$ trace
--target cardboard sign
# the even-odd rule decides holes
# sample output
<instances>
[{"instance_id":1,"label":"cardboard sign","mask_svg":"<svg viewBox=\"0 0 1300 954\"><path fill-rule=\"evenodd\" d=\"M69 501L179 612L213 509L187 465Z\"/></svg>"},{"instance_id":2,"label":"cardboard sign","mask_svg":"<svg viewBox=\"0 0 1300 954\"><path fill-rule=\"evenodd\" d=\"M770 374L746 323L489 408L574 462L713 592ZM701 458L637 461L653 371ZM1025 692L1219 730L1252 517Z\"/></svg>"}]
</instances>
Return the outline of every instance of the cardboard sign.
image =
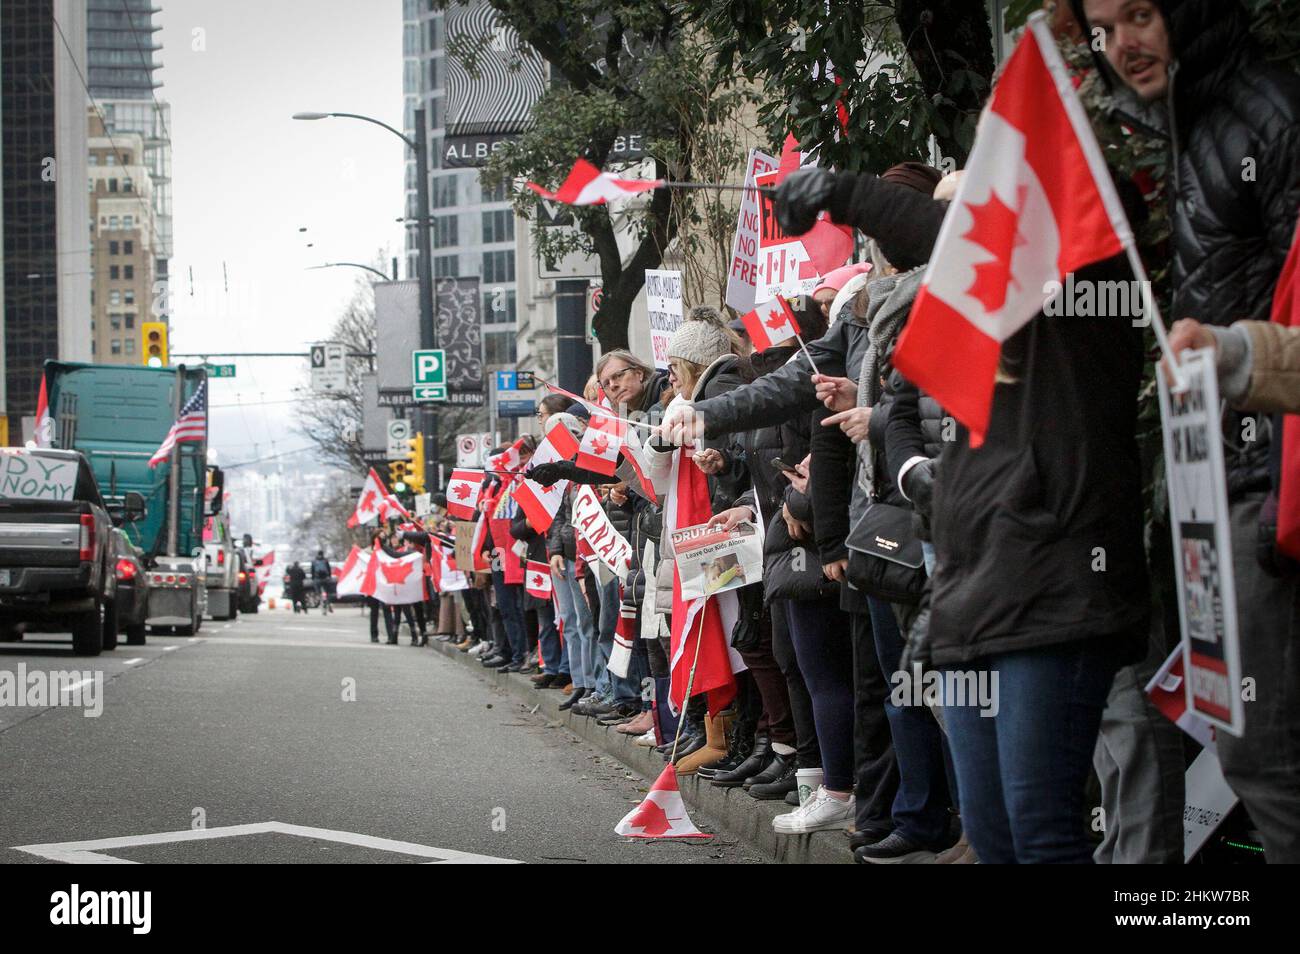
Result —
<instances>
[{"instance_id":1,"label":"cardboard sign","mask_svg":"<svg viewBox=\"0 0 1300 954\"><path fill-rule=\"evenodd\" d=\"M475 563L473 556L473 543L476 523L467 521L455 521L453 525L455 542L454 549L454 560L458 568L466 568L473 567Z\"/></svg>"},{"instance_id":2,"label":"cardboard sign","mask_svg":"<svg viewBox=\"0 0 1300 954\"><path fill-rule=\"evenodd\" d=\"M0 455L0 498L57 501L70 501L74 498L79 463L74 459L57 459L36 454L16 453L11 452Z\"/></svg>"},{"instance_id":3,"label":"cardboard sign","mask_svg":"<svg viewBox=\"0 0 1300 954\"><path fill-rule=\"evenodd\" d=\"M681 326L684 316L681 272L672 270L645 270L646 303L655 368L668 369L667 345L674 332Z\"/></svg>"},{"instance_id":4,"label":"cardboard sign","mask_svg":"<svg viewBox=\"0 0 1300 954\"><path fill-rule=\"evenodd\" d=\"M632 550L631 543L614 528L599 499L592 487L584 485L572 497L571 522L576 532L591 548L599 562L613 572L621 580L625 579L631 562Z\"/></svg>"},{"instance_id":5,"label":"cardboard sign","mask_svg":"<svg viewBox=\"0 0 1300 954\"><path fill-rule=\"evenodd\" d=\"M760 237L760 210L757 191L755 177L776 170L778 166L777 159L757 149L751 149L746 162L745 187L739 207L737 226L732 247L725 303L742 314L754 309Z\"/></svg>"},{"instance_id":6,"label":"cardboard sign","mask_svg":"<svg viewBox=\"0 0 1300 954\"><path fill-rule=\"evenodd\" d=\"M1181 367L1189 386L1185 394L1170 395L1163 373L1158 376L1171 521L1177 571L1176 575L1184 656L1185 684L1188 708L1211 723L1239 737L1245 728L1233 566L1224 463L1219 421L1219 397L1212 349L1185 353Z\"/></svg>"}]
</instances>

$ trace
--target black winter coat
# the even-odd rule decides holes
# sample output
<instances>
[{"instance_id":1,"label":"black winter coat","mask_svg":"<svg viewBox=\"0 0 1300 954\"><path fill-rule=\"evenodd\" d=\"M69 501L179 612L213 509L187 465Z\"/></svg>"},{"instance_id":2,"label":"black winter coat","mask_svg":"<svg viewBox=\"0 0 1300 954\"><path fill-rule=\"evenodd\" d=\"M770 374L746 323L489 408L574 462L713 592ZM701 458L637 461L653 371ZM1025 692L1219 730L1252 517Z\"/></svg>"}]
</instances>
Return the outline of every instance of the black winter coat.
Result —
<instances>
[{"instance_id":1,"label":"black winter coat","mask_svg":"<svg viewBox=\"0 0 1300 954\"><path fill-rule=\"evenodd\" d=\"M1267 62L1249 32L1247 13L1237 0L1155 0L1165 17L1175 64L1164 104L1141 104L1099 57L1099 67L1115 92L1119 117L1168 138L1172 153L1167 187L1171 204L1173 318L1191 317L1212 325L1226 325L1241 319L1268 320L1277 279L1294 237L1300 202L1300 75ZM1224 422L1229 497L1269 488L1270 428L1262 428L1256 441L1242 442L1242 416L1241 412L1227 411ZM1084 23L1082 0L1074 0L1077 17Z\"/></svg>"}]
</instances>

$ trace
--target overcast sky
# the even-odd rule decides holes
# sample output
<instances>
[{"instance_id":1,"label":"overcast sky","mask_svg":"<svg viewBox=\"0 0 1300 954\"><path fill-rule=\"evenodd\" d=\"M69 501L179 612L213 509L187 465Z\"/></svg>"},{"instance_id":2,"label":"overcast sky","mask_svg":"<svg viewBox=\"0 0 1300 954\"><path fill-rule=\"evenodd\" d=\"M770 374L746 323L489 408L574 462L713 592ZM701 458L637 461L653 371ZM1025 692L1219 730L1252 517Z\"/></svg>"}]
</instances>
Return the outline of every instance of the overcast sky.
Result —
<instances>
[{"instance_id":1,"label":"overcast sky","mask_svg":"<svg viewBox=\"0 0 1300 954\"><path fill-rule=\"evenodd\" d=\"M305 382L306 359L220 359L217 351L305 351L310 341L323 339L364 272L346 268L304 270L327 261L371 261L378 250L401 254L404 230L395 220L403 211L404 145L387 131L355 120L292 121L297 111L343 111L369 115L402 128L402 0L161 0L161 98L171 102L174 239L171 349L175 352L213 352L213 361L235 361L237 378L212 381L211 445L227 465L304 445L291 429L290 391Z\"/></svg>"}]
</instances>

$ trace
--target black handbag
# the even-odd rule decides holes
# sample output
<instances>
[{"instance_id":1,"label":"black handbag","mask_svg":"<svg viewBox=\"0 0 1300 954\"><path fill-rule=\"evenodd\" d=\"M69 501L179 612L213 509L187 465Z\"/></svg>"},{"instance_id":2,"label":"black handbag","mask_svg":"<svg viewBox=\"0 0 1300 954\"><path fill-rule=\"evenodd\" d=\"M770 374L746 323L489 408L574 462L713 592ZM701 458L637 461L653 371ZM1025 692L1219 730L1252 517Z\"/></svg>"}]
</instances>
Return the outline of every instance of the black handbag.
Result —
<instances>
[{"instance_id":1,"label":"black handbag","mask_svg":"<svg viewBox=\"0 0 1300 954\"><path fill-rule=\"evenodd\" d=\"M893 603L915 604L919 602L926 580L922 542L913 529L913 511L873 500L848 535L846 543L851 552L848 570L849 582L857 589L871 596Z\"/></svg>"}]
</instances>

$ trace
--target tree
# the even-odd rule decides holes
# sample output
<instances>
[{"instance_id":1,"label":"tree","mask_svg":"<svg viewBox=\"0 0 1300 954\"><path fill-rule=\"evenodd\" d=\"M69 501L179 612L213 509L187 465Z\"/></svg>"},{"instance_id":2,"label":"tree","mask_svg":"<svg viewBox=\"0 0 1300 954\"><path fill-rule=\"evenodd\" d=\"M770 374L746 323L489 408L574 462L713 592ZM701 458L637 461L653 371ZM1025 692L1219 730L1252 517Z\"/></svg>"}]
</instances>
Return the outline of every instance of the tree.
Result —
<instances>
[{"instance_id":1,"label":"tree","mask_svg":"<svg viewBox=\"0 0 1300 954\"><path fill-rule=\"evenodd\" d=\"M717 74L738 73L760 85L764 93L758 115L775 143L792 131L805 152L818 152L822 164L846 170L879 172L900 161L929 159L931 134L954 168L963 165L973 140L975 122L991 87L994 66L991 30L985 0L684 0L688 19L708 36Z\"/></svg>"},{"instance_id":2,"label":"tree","mask_svg":"<svg viewBox=\"0 0 1300 954\"><path fill-rule=\"evenodd\" d=\"M640 137L656 177L690 178L695 168L701 131L735 114L746 100L745 90L730 88L726 77L692 65L707 62L707 50L684 30L679 6L654 0L488 0L500 19L519 33L519 57L539 56L550 66L551 84L533 108L531 128L498 151L480 176L487 187L524 179L555 186L580 156L601 168L616 156L615 146L633 134ZM644 270L659 267L684 218L674 212L674 190L660 189L645 198L620 204L617 224L607 205L573 208L576 231L544 229L536 222L533 233L540 255L557 258L575 251L597 257L602 281L602 303L593 328L603 348L627 347L630 310L644 283ZM475 72L475 60L490 38L449 40L448 51ZM535 219L536 197L529 191L515 193L515 210L525 219ZM625 227L634 238L634 248L625 259L616 236ZM454 0L435 0L445 10Z\"/></svg>"}]
</instances>

